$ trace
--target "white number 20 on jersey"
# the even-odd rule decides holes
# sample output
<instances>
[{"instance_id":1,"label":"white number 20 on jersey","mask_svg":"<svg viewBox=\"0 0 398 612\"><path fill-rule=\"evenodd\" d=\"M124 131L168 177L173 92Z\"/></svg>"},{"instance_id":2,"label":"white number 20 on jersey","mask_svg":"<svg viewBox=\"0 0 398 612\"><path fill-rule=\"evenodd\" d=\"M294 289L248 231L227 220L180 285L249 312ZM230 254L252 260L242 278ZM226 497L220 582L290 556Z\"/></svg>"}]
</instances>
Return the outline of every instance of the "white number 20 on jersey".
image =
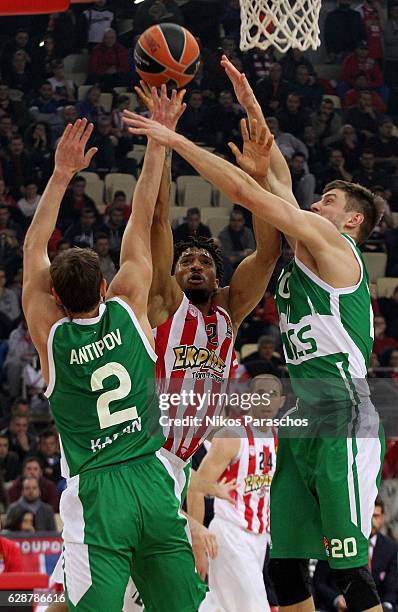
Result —
<instances>
[{"instance_id":1,"label":"white number 20 on jersey","mask_svg":"<svg viewBox=\"0 0 398 612\"><path fill-rule=\"evenodd\" d=\"M125 367L119 363L115 362L110 362L94 371L91 377L91 387L92 391L97 391L103 389L103 381L107 378L113 375L117 377L119 381L119 386L115 389L107 391L101 394L97 401L97 412L101 429L120 424L128 420L132 420L138 418L136 406L117 411L111 414L109 407L111 402L125 398L131 392L131 379Z\"/></svg>"}]
</instances>

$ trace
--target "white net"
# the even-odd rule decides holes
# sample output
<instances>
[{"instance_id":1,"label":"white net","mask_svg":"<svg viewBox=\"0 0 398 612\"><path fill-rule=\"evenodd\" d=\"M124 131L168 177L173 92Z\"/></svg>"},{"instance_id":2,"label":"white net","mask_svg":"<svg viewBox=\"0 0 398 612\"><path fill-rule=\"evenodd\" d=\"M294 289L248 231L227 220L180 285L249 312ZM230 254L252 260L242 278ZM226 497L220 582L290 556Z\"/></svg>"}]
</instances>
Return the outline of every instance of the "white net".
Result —
<instances>
[{"instance_id":1,"label":"white net","mask_svg":"<svg viewBox=\"0 0 398 612\"><path fill-rule=\"evenodd\" d=\"M297 48L303 51L311 47L315 50L320 44L319 16L321 5L321 0L240 0L241 6L241 38L240 47L243 52L253 48L267 49L271 45L284 54L289 48Z\"/></svg>"}]
</instances>

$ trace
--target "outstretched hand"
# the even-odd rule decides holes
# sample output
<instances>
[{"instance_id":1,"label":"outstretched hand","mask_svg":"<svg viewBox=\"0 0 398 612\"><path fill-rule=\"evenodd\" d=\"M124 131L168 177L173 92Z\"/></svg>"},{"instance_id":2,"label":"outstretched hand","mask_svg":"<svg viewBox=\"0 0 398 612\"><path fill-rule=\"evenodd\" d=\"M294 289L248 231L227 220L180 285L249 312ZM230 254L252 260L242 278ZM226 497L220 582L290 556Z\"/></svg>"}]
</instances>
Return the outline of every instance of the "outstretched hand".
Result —
<instances>
[{"instance_id":1,"label":"outstretched hand","mask_svg":"<svg viewBox=\"0 0 398 612\"><path fill-rule=\"evenodd\" d=\"M68 124L65 129L63 134L57 146L55 156L55 169L71 176L89 166L93 157L96 153L98 149L92 146L85 154L85 149L94 128L94 124L90 123L85 118L76 120L74 124Z\"/></svg>"},{"instance_id":2,"label":"outstretched hand","mask_svg":"<svg viewBox=\"0 0 398 612\"><path fill-rule=\"evenodd\" d=\"M128 127L128 131L132 134L146 136L167 147L173 147L173 142L176 136L173 130L158 122L139 115L127 110L123 110L123 121Z\"/></svg>"},{"instance_id":3,"label":"outstretched hand","mask_svg":"<svg viewBox=\"0 0 398 612\"><path fill-rule=\"evenodd\" d=\"M248 174L254 178L258 179L267 177L270 164L270 153L274 139L267 126L264 126L258 129L258 125L255 119L250 120L250 135L247 128L246 119L241 119L241 130L243 141L243 149L242 153L234 143L227 143L235 157L237 164Z\"/></svg>"},{"instance_id":4,"label":"outstretched hand","mask_svg":"<svg viewBox=\"0 0 398 612\"><path fill-rule=\"evenodd\" d=\"M152 119L158 121L170 129L175 130L179 119L185 110L186 104L182 102L187 89L182 89L177 93L174 88L170 99L168 98L166 85L162 85L160 98L155 87L150 88L147 83L141 80L140 85L134 88L137 94L142 102L152 114Z\"/></svg>"},{"instance_id":5,"label":"outstretched hand","mask_svg":"<svg viewBox=\"0 0 398 612\"><path fill-rule=\"evenodd\" d=\"M218 484L217 482L215 493L215 497L222 499L228 502L233 506L235 502L231 494L236 491L238 487L236 478L227 482L226 476Z\"/></svg>"},{"instance_id":6,"label":"outstretched hand","mask_svg":"<svg viewBox=\"0 0 398 612\"><path fill-rule=\"evenodd\" d=\"M240 73L227 57L226 55L222 55L221 64L230 80L234 88L235 94L238 101L241 106L247 109L256 101L251 87L244 73Z\"/></svg>"}]
</instances>

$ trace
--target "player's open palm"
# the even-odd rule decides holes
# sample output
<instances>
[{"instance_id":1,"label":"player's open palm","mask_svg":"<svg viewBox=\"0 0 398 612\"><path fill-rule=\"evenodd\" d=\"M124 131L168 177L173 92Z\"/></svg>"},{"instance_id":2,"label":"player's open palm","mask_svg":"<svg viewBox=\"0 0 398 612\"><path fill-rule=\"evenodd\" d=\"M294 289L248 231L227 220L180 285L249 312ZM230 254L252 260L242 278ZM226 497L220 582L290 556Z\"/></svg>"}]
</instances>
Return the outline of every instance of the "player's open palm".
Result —
<instances>
[{"instance_id":1,"label":"player's open palm","mask_svg":"<svg viewBox=\"0 0 398 612\"><path fill-rule=\"evenodd\" d=\"M257 121L253 118L250 122L250 135L247 128L246 119L241 119L241 129L243 141L243 149L242 153L234 143L229 143L229 146L235 157L237 164L249 175L257 179L266 177L268 173L270 162L270 153L273 142L273 137L267 127L264 126L258 129Z\"/></svg>"},{"instance_id":2,"label":"player's open palm","mask_svg":"<svg viewBox=\"0 0 398 612\"><path fill-rule=\"evenodd\" d=\"M168 98L166 86L162 85L160 99L156 88L152 88L141 79L140 87L136 86L135 90L141 101L152 114L152 119L158 121L170 129L175 130L178 121L187 106L182 102L186 92L185 88L179 91L173 90L171 98Z\"/></svg>"},{"instance_id":3,"label":"player's open palm","mask_svg":"<svg viewBox=\"0 0 398 612\"><path fill-rule=\"evenodd\" d=\"M97 148L93 147L86 152L85 151L88 141L93 131L94 127L92 123L88 123L86 119L79 119L73 124L68 124L57 146L55 157L55 165L56 169L68 174L72 175L80 171L89 166L93 157L97 151Z\"/></svg>"}]
</instances>

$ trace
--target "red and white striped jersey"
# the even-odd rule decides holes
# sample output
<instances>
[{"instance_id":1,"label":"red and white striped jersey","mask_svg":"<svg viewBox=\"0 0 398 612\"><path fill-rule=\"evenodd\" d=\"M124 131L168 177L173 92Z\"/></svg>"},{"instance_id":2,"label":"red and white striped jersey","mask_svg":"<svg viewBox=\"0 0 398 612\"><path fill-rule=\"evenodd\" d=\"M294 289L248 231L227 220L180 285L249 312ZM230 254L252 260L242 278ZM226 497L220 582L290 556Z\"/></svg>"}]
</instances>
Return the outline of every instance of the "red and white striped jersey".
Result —
<instances>
[{"instance_id":1,"label":"red and white striped jersey","mask_svg":"<svg viewBox=\"0 0 398 612\"><path fill-rule=\"evenodd\" d=\"M234 506L226 501L216 498L214 502L214 512L216 517L235 523L247 531L259 534L270 532L270 488L276 465L276 452L277 444L276 435L270 431L267 437L265 433L247 426L236 429L236 434L240 439L240 448L239 452L219 479L225 478L229 481L237 478L238 489L233 492Z\"/></svg>"},{"instance_id":2,"label":"red and white striped jersey","mask_svg":"<svg viewBox=\"0 0 398 612\"><path fill-rule=\"evenodd\" d=\"M206 316L184 295L180 306L173 316L154 330L155 340L155 350L157 355L156 374L159 394L167 394L168 398L181 397L181 401L176 405L169 404L168 413L161 409L162 414L168 416L168 425L162 424L166 439L165 448L186 461L192 456L213 428L207 419L221 414L224 402L213 398L213 394L226 393L228 381L236 364L233 342L233 331L229 314L222 308L213 304L210 314ZM184 419L184 424L180 426L174 424L171 419ZM192 423L195 416L196 422Z\"/></svg>"}]
</instances>

